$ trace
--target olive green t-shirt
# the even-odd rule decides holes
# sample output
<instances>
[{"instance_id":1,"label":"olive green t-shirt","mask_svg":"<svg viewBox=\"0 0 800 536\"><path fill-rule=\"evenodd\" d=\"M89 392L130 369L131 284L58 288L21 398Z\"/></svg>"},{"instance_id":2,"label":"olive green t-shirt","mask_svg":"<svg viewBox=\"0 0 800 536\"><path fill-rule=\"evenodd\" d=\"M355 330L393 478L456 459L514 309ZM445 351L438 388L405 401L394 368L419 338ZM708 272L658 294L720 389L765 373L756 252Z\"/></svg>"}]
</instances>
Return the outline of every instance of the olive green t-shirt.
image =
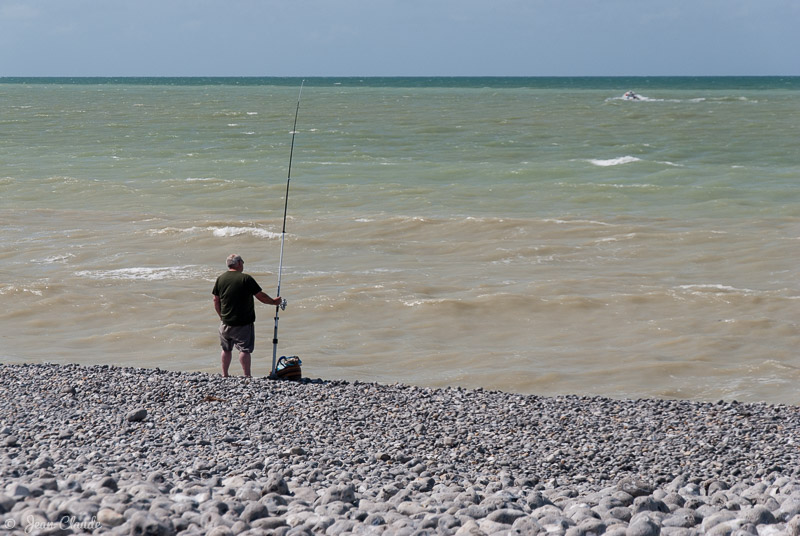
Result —
<instances>
[{"instance_id":1,"label":"olive green t-shirt","mask_svg":"<svg viewBox=\"0 0 800 536\"><path fill-rule=\"evenodd\" d=\"M252 276L239 271L227 271L218 277L211 294L220 297L222 323L231 326L240 326L252 324L255 320L254 295L262 290Z\"/></svg>"}]
</instances>

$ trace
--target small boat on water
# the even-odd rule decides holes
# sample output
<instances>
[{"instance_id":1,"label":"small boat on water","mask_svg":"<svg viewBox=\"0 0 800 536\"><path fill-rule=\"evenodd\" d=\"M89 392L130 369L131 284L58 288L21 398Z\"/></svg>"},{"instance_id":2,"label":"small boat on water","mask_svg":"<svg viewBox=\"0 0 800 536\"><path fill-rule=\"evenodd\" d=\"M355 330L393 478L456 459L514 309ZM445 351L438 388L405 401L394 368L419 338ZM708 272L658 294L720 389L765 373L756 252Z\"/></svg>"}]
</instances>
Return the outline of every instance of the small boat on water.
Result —
<instances>
[{"instance_id":1,"label":"small boat on water","mask_svg":"<svg viewBox=\"0 0 800 536\"><path fill-rule=\"evenodd\" d=\"M639 95L638 95L632 91L628 91L623 95L623 99L626 100L639 100L641 99Z\"/></svg>"}]
</instances>

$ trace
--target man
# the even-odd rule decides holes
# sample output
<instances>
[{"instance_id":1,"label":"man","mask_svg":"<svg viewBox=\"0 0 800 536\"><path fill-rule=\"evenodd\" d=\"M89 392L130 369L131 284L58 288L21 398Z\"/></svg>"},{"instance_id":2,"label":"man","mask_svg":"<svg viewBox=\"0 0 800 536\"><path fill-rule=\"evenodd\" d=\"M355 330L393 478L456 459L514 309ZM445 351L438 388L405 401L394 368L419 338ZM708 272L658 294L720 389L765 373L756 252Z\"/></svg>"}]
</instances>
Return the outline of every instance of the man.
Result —
<instances>
[{"instance_id":1,"label":"man","mask_svg":"<svg viewBox=\"0 0 800 536\"><path fill-rule=\"evenodd\" d=\"M219 333L222 350L221 357L223 377L227 377L234 346L239 350L239 360L246 378L251 376L251 354L254 350L255 336L254 326L255 318L254 297L264 304L279 306L283 300L279 297L271 299L250 275L243 273L244 262L240 255L232 254L226 258L228 271L218 277L212 291L215 309L221 320Z\"/></svg>"}]
</instances>

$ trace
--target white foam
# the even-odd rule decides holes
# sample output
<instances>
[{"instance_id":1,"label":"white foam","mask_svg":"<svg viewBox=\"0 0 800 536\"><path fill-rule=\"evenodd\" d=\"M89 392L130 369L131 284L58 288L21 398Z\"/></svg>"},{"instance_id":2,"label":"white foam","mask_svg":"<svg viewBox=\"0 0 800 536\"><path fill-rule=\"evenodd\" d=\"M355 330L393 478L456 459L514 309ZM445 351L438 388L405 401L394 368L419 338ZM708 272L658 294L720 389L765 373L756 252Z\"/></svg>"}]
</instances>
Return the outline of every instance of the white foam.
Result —
<instances>
[{"instance_id":1,"label":"white foam","mask_svg":"<svg viewBox=\"0 0 800 536\"><path fill-rule=\"evenodd\" d=\"M434 299L430 298L428 299L404 300L401 301L402 304L408 307L413 307L422 305L433 304L437 304L446 302L447 300L443 298Z\"/></svg>"},{"instance_id":2,"label":"white foam","mask_svg":"<svg viewBox=\"0 0 800 536\"><path fill-rule=\"evenodd\" d=\"M657 185L645 183L627 184L618 184L615 183L606 185L608 187L618 189L628 189L632 188L641 189L656 189L660 188Z\"/></svg>"},{"instance_id":3,"label":"white foam","mask_svg":"<svg viewBox=\"0 0 800 536\"><path fill-rule=\"evenodd\" d=\"M636 238L638 236L637 233L629 233L614 237L609 237L601 238L595 241L596 243L617 242L624 240L628 240Z\"/></svg>"},{"instance_id":4,"label":"white foam","mask_svg":"<svg viewBox=\"0 0 800 536\"><path fill-rule=\"evenodd\" d=\"M60 263L65 262L69 259L75 256L72 254L64 254L62 255L56 255L48 257L38 260L34 260L31 262L37 262L47 264Z\"/></svg>"},{"instance_id":5,"label":"white foam","mask_svg":"<svg viewBox=\"0 0 800 536\"><path fill-rule=\"evenodd\" d=\"M259 238L280 238L282 234L253 227L243 227L227 226L225 227L209 227L208 230L211 230L214 236L219 237L229 237L250 234Z\"/></svg>"},{"instance_id":6,"label":"white foam","mask_svg":"<svg viewBox=\"0 0 800 536\"><path fill-rule=\"evenodd\" d=\"M76 272L77 276L95 279L128 280L143 280L150 281L172 279L195 279L199 277L199 273L196 266L170 266L166 267L140 267L124 268L112 270L88 270Z\"/></svg>"},{"instance_id":7,"label":"white foam","mask_svg":"<svg viewBox=\"0 0 800 536\"><path fill-rule=\"evenodd\" d=\"M601 159L593 159L587 160L591 163L597 166L605 167L621 165L642 161L638 158L633 156L624 156L616 158L603 160Z\"/></svg>"},{"instance_id":8,"label":"white foam","mask_svg":"<svg viewBox=\"0 0 800 536\"><path fill-rule=\"evenodd\" d=\"M0 287L0 295L3 295L15 293L28 293L33 294L37 296L43 296L43 291L37 289L33 289L11 285L8 286Z\"/></svg>"},{"instance_id":9,"label":"white foam","mask_svg":"<svg viewBox=\"0 0 800 536\"><path fill-rule=\"evenodd\" d=\"M195 227L185 228L167 227L159 229L152 229L148 231L149 234L192 233L210 232L216 237L230 237L250 234L258 238L268 238L266 239L280 238L282 234L255 227L227 226L213 226L203 227L193 226Z\"/></svg>"},{"instance_id":10,"label":"white foam","mask_svg":"<svg viewBox=\"0 0 800 536\"><path fill-rule=\"evenodd\" d=\"M689 285L682 285L678 286L679 289L691 292L697 294L705 293L728 294L736 293L747 294L753 294L757 291L750 289L743 289L721 284L691 284Z\"/></svg>"},{"instance_id":11,"label":"white foam","mask_svg":"<svg viewBox=\"0 0 800 536\"><path fill-rule=\"evenodd\" d=\"M599 221L591 220L584 220L580 219L576 220L566 220L560 219L546 218L541 221L546 223L565 224L586 224L606 226L613 226L613 224L608 223Z\"/></svg>"}]
</instances>

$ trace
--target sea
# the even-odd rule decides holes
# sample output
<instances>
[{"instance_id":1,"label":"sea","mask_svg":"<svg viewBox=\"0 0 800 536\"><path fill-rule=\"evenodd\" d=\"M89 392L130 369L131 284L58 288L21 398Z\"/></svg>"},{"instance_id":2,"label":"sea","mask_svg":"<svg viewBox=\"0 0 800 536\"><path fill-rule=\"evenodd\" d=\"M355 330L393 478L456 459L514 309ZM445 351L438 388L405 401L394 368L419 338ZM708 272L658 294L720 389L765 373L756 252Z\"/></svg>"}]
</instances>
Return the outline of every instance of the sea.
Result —
<instances>
[{"instance_id":1,"label":"sea","mask_svg":"<svg viewBox=\"0 0 800 536\"><path fill-rule=\"evenodd\" d=\"M299 355L305 378L492 390L547 396L602 396L620 399L656 398L800 405L800 77L380 78L0 78L0 363L72 363L220 373L220 350L211 289L229 254L238 253L266 293L288 299L278 318L278 344L273 346L276 308L258 303L253 374L269 375L273 356ZM231 373L242 374L235 357Z\"/></svg>"}]
</instances>

